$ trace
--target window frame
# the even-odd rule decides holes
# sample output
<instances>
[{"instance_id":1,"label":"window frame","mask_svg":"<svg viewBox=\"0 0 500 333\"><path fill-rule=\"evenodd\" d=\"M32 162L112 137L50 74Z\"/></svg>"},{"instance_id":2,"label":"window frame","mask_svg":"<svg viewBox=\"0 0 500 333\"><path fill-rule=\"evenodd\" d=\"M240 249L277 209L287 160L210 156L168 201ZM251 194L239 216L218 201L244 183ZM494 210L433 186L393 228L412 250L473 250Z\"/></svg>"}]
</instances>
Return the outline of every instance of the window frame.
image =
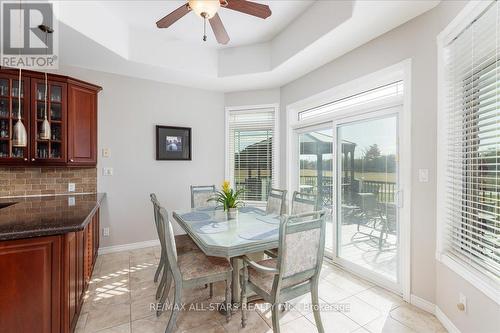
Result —
<instances>
[{"instance_id":1,"label":"window frame","mask_svg":"<svg viewBox=\"0 0 500 333\"><path fill-rule=\"evenodd\" d=\"M489 276L471 265L447 253L445 246L447 234L446 229L447 225L446 218L447 204L445 198L447 193L446 174L448 143L448 135L447 131L438 131L437 136L437 199L436 220L437 226L436 249L436 260L444 265L473 285L491 299L500 305L500 295L499 291L500 285ZM438 84L437 118L438 124L437 128L445 128L448 126L447 112L447 105L446 101L448 85L446 80L445 50L447 45L465 29L476 20L479 15L495 1L493 0L487 1L469 2L449 25L437 36Z\"/></svg>"},{"instance_id":2,"label":"window frame","mask_svg":"<svg viewBox=\"0 0 500 333\"><path fill-rule=\"evenodd\" d=\"M280 137L279 126L280 122L279 111L279 106L278 102L273 104L246 105L240 106L229 106L225 107L225 151L224 155L225 161L225 173L224 175L225 179L230 181L232 186L234 187L234 179L230 179L230 174L231 167L230 163L229 150L230 143L229 142L229 127L230 113L237 112L250 112L254 110L258 112L263 109L273 109L274 115L274 128L273 147L274 145L273 153L273 167L275 170L276 177L272 181L272 188L280 188L280 178L279 174L280 170ZM244 202L254 206L263 207L266 205L266 201L246 201Z\"/></svg>"}]
</instances>

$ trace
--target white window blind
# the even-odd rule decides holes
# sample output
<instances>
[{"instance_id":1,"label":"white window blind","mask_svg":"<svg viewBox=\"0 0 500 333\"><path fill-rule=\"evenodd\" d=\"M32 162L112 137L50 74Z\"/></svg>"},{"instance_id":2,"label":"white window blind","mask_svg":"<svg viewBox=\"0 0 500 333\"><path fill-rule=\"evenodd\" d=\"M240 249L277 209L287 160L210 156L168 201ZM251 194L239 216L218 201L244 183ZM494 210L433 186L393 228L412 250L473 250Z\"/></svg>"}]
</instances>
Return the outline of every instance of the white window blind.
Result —
<instances>
[{"instance_id":1,"label":"white window blind","mask_svg":"<svg viewBox=\"0 0 500 333\"><path fill-rule=\"evenodd\" d=\"M298 115L298 121L317 117L329 114L336 111L377 101L392 97L403 96L404 90L404 85L402 81L398 81L372 89L368 91L334 101L323 105L299 112Z\"/></svg>"},{"instance_id":2,"label":"white window blind","mask_svg":"<svg viewBox=\"0 0 500 333\"><path fill-rule=\"evenodd\" d=\"M488 275L498 281L500 277L500 151L499 72L499 10L497 2L493 2L478 18L455 38L445 49L446 82L447 128L439 129L447 131L446 182L446 225L443 242L445 251L459 262Z\"/></svg>"},{"instance_id":3,"label":"white window blind","mask_svg":"<svg viewBox=\"0 0 500 333\"><path fill-rule=\"evenodd\" d=\"M276 170L275 166L276 148L273 142L275 135L275 108L260 108L262 109L242 110L233 110L229 111L228 123L228 132L229 172L230 180L237 189L244 188L243 198L245 201L260 202L267 201L267 195L272 185L276 179Z\"/></svg>"}]
</instances>

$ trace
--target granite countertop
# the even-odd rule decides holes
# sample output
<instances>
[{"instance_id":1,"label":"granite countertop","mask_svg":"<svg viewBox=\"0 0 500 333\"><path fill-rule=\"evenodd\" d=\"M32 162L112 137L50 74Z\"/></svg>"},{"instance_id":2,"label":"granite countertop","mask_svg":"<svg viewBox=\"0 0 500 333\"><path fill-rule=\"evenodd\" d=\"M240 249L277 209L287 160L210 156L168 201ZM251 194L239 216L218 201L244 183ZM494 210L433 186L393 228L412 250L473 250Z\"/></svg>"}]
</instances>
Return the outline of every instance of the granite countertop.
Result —
<instances>
[{"instance_id":1,"label":"granite countertop","mask_svg":"<svg viewBox=\"0 0 500 333\"><path fill-rule=\"evenodd\" d=\"M56 235L83 230L90 221L90 219L100 205L105 196L104 192L94 194L57 195L53 196L5 198L0 199L0 240L9 240L42 236Z\"/></svg>"}]
</instances>

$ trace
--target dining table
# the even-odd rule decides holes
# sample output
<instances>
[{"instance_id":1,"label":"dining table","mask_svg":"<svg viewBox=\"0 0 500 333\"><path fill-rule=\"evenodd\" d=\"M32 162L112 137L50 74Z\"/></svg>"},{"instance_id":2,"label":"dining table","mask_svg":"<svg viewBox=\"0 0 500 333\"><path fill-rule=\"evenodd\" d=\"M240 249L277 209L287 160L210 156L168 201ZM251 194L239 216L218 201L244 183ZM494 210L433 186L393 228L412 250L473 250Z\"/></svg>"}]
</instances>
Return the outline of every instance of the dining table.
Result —
<instances>
[{"instance_id":1,"label":"dining table","mask_svg":"<svg viewBox=\"0 0 500 333\"><path fill-rule=\"evenodd\" d=\"M273 214L266 214L264 210L257 207L244 206L238 209L236 216L230 219L224 210L214 207L194 208L189 210L173 211L173 218L207 256L211 256L227 258L233 267L232 278L232 303L239 303L240 297L239 270L242 264L241 256L246 255L263 253L263 251L273 249L278 247L279 236L280 216Z\"/></svg>"}]
</instances>

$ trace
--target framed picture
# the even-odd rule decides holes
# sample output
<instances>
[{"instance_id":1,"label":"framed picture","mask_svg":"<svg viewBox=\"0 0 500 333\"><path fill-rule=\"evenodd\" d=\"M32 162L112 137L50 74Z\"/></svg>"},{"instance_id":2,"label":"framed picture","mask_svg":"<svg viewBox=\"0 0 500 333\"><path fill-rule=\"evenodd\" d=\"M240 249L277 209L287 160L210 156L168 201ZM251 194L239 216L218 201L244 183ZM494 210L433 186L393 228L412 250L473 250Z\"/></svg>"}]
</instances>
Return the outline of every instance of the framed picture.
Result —
<instances>
[{"instance_id":1,"label":"framed picture","mask_svg":"<svg viewBox=\"0 0 500 333\"><path fill-rule=\"evenodd\" d=\"M156 160L191 160L191 128L182 127L164 126L156 125Z\"/></svg>"}]
</instances>

